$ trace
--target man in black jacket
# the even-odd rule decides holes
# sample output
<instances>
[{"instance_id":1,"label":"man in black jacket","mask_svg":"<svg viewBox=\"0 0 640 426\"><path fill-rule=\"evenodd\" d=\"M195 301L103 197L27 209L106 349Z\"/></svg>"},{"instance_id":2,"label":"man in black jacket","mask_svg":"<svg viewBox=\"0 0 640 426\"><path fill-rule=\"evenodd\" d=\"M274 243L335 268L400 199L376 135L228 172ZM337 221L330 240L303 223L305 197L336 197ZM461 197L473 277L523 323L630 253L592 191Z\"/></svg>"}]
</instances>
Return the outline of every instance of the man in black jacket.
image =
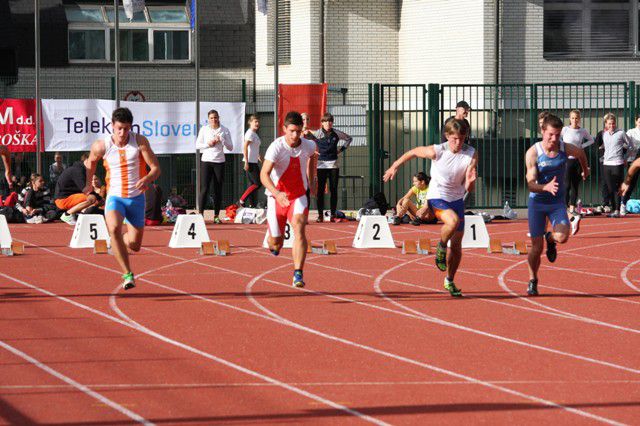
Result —
<instances>
[{"instance_id":1,"label":"man in black jacket","mask_svg":"<svg viewBox=\"0 0 640 426\"><path fill-rule=\"evenodd\" d=\"M69 224L74 225L76 221L75 215L89 207L97 204L100 200L100 196L93 192L88 195L82 192L85 187L87 170L86 163L88 157L84 153L80 161L76 162L71 166L64 170L57 180L55 190L55 203L57 207L65 212L60 219Z\"/></svg>"}]
</instances>

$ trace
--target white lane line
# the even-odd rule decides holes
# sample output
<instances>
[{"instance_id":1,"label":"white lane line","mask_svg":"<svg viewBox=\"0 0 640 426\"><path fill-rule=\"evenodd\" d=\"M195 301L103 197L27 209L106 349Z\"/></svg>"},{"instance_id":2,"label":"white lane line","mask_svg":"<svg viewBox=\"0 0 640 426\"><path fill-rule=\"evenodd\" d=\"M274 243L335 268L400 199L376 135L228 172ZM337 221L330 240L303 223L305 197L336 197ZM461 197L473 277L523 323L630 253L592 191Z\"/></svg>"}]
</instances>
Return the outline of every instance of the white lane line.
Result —
<instances>
[{"instance_id":1,"label":"white lane line","mask_svg":"<svg viewBox=\"0 0 640 426\"><path fill-rule=\"evenodd\" d=\"M68 298L54 293L19 279L0 272L0 275L10 280L56 299L67 303L111 321L155 338L163 342L180 348L256 378L260 379L331 407L355 415L355 413L362 415L358 417L376 424L386 425L386 423L370 417L312 393L273 378L193 347L172 339L138 324L134 321L130 319L126 320L121 319ZM141 280L148 281L146 278ZM113 270L109 271L119 273Z\"/></svg>"},{"instance_id":2,"label":"white lane line","mask_svg":"<svg viewBox=\"0 0 640 426\"><path fill-rule=\"evenodd\" d=\"M560 409L587 418L609 424L614 424L619 425L619 422L581 410L559 404L552 401L537 397L499 385L487 382L473 377L409 358L355 342L311 328L287 319L270 310L264 306L253 297L252 290L255 283L262 279L268 274L283 267L281 266L266 271L252 279L246 286L246 294L250 301L258 308L267 314L294 328L322 337L326 339L368 351L389 358L413 365L482 386L544 405ZM376 283L383 278L385 274L398 267L398 266L391 268L384 272L376 278Z\"/></svg>"},{"instance_id":3,"label":"white lane line","mask_svg":"<svg viewBox=\"0 0 640 426\"><path fill-rule=\"evenodd\" d=\"M640 288L639 288L632 283L628 278L628 273L630 269L638 263L640 262L640 260L636 260L636 261L630 263L621 271L620 275L624 283L630 288L637 292L640 292Z\"/></svg>"},{"instance_id":4,"label":"white lane line","mask_svg":"<svg viewBox=\"0 0 640 426\"><path fill-rule=\"evenodd\" d=\"M224 364L262 379L267 382L284 388L328 406L354 416L364 421L378 425L388 425L388 423L367 415L358 411L315 394L304 390L300 388L256 372L228 361L222 360ZM175 341L165 336L153 331L137 322L132 319L121 310L117 304L115 295L122 288L118 286L113 291L109 299L109 303L112 309L123 319L129 323L135 328L150 334L161 336L163 340L169 343ZM202 351L193 349L189 347L190 352L199 353ZM181 344L181 347L188 347L185 345Z\"/></svg>"},{"instance_id":5,"label":"white lane line","mask_svg":"<svg viewBox=\"0 0 640 426\"><path fill-rule=\"evenodd\" d=\"M532 305L540 307L543 309L558 313L577 320L592 324L599 325L605 327L629 332L637 334L640 334L640 330L601 321L575 314L562 310L551 307L533 300L533 298L528 296L525 297L514 291L506 284L505 278L508 273L515 268L527 262L527 260L522 260L504 269L498 276L498 283L503 290L516 298Z\"/></svg>"},{"instance_id":6,"label":"white lane line","mask_svg":"<svg viewBox=\"0 0 640 426\"><path fill-rule=\"evenodd\" d=\"M31 356L10 345L3 341L0 341L0 347L1 347L26 361L69 385L69 386L78 390L90 397L111 408L134 421L146 425L155 425L136 413L128 409L86 386L78 382L56 370L50 367Z\"/></svg>"},{"instance_id":7,"label":"white lane line","mask_svg":"<svg viewBox=\"0 0 640 426\"><path fill-rule=\"evenodd\" d=\"M328 297L333 299L347 302L398 315L435 323L492 338L564 356L629 372L636 374L640 374L640 370L567 352L562 351L501 336L453 323L433 317L433 319L426 318L422 315L417 315L380 306L352 299L307 289L303 289L303 291ZM140 280L155 286L180 294L191 297L217 305L222 306L251 315L271 319L270 317L222 302L197 295L165 285L144 278ZM117 271L59 253L43 247L38 248L66 258L100 268L111 272L118 273ZM286 284L272 280L264 280L267 282L288 288L291 288L290 284ZM248 274L237 272L239 275L252 277ZM421 259L418 258L404 264L415 262ZM208 265L213 268L217 268L212 265ZM289 263L280 266L290 265ZM226 270L232 272L233 270ZM514 307L517 305L510 305Z\"/></svg>"},{"instance_id":8,"label":"white lane line","mask_svg":"<svg viewBox=\"0 0 640 426\"><path fill-rule=\"evenodd\" d=\"M279 387L271 383L263 382L239 382L235 383L223 382L213 382L209 383L131 383L93 384L85 385L93 389L106 390L135 389L157 389L206 388L227 387L231 388L254 387ZM365 381L343 382L290 382L291 385L305 387L350 387L399 386L438 386L463 385L467 386L476 384L466 381ZM640 380L577 380L573 381L559 380L487 380L487 383L507 385L546 385L550 384L563 385L606 385L629 384L633 385L640 384ZM65 390L74 389L72 385L0 385L0 390Z\"/></svg>"}]
</instances>

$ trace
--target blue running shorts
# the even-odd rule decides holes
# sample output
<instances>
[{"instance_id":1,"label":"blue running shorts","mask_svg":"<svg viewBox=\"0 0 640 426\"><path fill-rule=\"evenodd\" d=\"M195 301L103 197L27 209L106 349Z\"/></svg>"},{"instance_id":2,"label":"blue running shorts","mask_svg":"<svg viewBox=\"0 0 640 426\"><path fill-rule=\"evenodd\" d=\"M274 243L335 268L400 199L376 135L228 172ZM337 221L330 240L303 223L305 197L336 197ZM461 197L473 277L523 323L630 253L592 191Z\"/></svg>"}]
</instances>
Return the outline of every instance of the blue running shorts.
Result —
<instances>
[{"instance_id":1,"label":"blue running shorts","mask_svg":"<svg viewBox=\"0 0 640 426\"><path fill-rule=\"evenodd\" d=\"M528 217L529 231L532 237L544 236L546 225L546 218L548 217L552 227L561 224L569 225L569 220L565 204L543 204L530 199L528 201Z\"/></svg>"},{"instance_id":2,"label":"blue running shorts","mask_svg":"<svg viewBox=\"0 0 640 426\"><path fill-rule=\"evenodd\" d=\"M125 198L109 195L106 200L105 209L105 214L112 210L118 211L126 220L130 224L136 228L140 228L144 227L145 221L145 197L144 193L132 198Z\"/></svg>"}]
</instances>

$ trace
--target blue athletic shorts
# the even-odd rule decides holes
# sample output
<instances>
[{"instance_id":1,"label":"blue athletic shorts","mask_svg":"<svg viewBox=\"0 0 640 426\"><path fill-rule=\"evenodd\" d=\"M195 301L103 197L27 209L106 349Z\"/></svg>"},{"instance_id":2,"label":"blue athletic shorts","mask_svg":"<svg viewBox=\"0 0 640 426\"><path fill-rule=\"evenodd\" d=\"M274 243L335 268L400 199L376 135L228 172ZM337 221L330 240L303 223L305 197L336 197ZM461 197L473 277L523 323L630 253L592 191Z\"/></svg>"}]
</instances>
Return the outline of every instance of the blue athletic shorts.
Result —
<instances>
[{"instance_id":1,"label":"blue athletic shorts","mask_svg":"<svg viewBox=\"0 0 640 426\"><path fill-rule=\"evenodd\" d=\"M124 198L111 195L107 196L105 207L105 214L111 210L117 211L125 218L128 223L137 228L143 227L145 223L145 194L141 194L132 198Z\"/></svg>"},{"instance_id":2,"label":"blue athletic shorts","mask_svg":"<svg viewBox=\"0 0 640 426\"><path fill-rule=\"evenodd\" d=\"M532 237L544 236L546 225L546 218L548 217L550 222L553 227L559 224L564 224L569 225L569 220L565 204L543 204L530 199L528 201L528 217L529 231Z\"/></svg>"},{"instance_id":3,"label":"blue athletic shorts","mask_svg":"<svg viewBox=\"0 0 640 426\"><path fill-rule=\"evenodd\" d=\"M445 210L453 210L457 215L459 219L459 223L456 231L464 231L464 217L465 213L464 208L464 200L462 199L457 200L453 201L448 201L441 199L429 199L428 202L430 208L438 219L441 212Z\"/></svg>"}]
</instances>

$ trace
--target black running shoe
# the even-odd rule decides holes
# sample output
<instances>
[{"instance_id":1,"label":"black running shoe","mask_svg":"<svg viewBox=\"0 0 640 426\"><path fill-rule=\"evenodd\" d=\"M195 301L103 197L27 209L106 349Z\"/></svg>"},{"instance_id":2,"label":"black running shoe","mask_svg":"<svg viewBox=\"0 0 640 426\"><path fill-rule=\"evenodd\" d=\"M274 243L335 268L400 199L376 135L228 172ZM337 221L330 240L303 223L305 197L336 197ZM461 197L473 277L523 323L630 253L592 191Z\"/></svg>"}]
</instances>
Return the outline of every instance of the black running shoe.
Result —
<instances>
[{"instance_id":1,"label":"black running shoe","mask_svg":"<svg viewBox=\"0 0 640 426\"><path fill-rule=\"evenodd\" d=\"M438 269L442 271L446 271L447 267L446 261L447 249L446 245L442 245L442 242L439 242L437 245L435 257L435 263Z\"/></svg>"},{"instance_id":2,"label":"black running shoe","mask_svg":"<svg viewBox=\"0 0 640 426\"><path fill-rule=\"evenodd\" d=\"M412 225L417 226L421 225L422 221L418 218L417 217L413 219L410 222Z\"/></svg>"},{"instance_id":3,"label":"black running shoe","mask_svg":"<svg viewBox=\"0 0 640 426\"><path fill-rule=\"evenodd\" d=\"M536 296L539 294L537 288L538 281L536 280L530 280L528 283L528 287L527 294L530 296Z\"/></svg>"},{"instance_id":4,"label":"black running shoe","mask_svg":"<svg viewBox=\"0 0 640 426\"><path fill-rule=\"evenodd\" d=\"M553 239L551 232L547 232L545 235L545 239L547 243L547 246L546 255L550 263L556 262L555 261L557 257L557 252L556 243Z\"/></svg>"}]
</instances>

